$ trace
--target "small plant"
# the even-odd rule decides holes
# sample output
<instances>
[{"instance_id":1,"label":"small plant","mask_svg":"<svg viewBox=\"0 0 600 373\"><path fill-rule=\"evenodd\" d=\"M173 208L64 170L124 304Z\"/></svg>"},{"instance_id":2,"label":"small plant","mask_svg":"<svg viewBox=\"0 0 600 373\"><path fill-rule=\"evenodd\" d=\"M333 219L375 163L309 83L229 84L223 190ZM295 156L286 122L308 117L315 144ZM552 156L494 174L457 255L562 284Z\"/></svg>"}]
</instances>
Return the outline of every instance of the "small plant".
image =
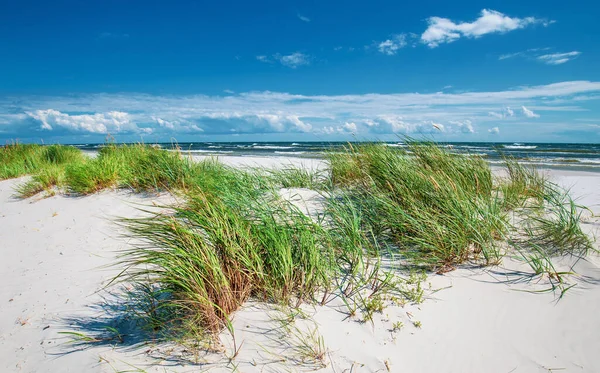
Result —
<instances>
[{"instance_id":1,"label":"small plant","mask_svg":"<svg viewBox=\"0 0 600 373\"><path fill-rule=\"evenodd\" d=\"M417 328L421 328L422 326L422 325L421 321L413 321L413 325Z\"/></svg>"},{"instance_id":2,"label":"small plant","mask_svg":"<svg viewBox=\"0 0 600 373\"><path fill-rule=\"evenodd\" d=\"M380 295L376 295L370 297L363 301L363 307L362 311L363 313L363 322L371 321L372 323L374 313L382 313L385 307L383 300Z\"/></svg>"},{"instance_id":3,"label":"small plant","mask_svg":"<svg viewBox=\"0 0 600 373\"><path fill-rule=\"evenodd\" d=\"M403 322L399 321L397 321L393 323L392 328L392 332L397 332L401 330L404 326Z\"/></svg>"}]
</instances>

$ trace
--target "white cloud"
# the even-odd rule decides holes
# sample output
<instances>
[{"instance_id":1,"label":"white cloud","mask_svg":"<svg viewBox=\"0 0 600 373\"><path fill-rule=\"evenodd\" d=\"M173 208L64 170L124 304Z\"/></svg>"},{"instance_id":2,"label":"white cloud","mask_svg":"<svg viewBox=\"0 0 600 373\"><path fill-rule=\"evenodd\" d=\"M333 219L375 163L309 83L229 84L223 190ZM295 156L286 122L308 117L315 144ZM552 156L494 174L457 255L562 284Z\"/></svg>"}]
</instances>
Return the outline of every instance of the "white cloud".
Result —
<instances>
[{"instance_id":1,"label":"white cloud","mask_svg":"<svg viewBox=\"0 0 600 373\"><path fill-rule=\"evenodd\" d=\"M307 23L311 21L309 18L302 15L298 13L297 16L301 21L306 22L307 22Z\"/></svg>"},{"instance_id":2,"label":"white cloud","mask_svg":"<svg viewBox=\"0 0 600 373\"><path fill-rule=\"evenodd\" d=\"M347 132L356 133L357 131L357 127L356 123L352 122L347 122L340 128L340 132Z\"/></svg>"},{"instance_id":3,"label":"white cloud","mask_svg":"<svg viewBox=\"0 0 600 373\"><path fill-rule=\"evenodd\" d=\"M503 60L512 58L522 56L526 53L524 52L515 52L517 53L512 53L500 55L498 58L499 60Z\"/></svg>"},{"instance_id":4,"label":"white cloud","mask_svg":"<svg viewBox=\"0 0 600 373\"><path fill-rule=\"evenodd\" d=\"M404 134L416 133L419 134L427 134L443 132L445 131L445 126L432 120L425 120L409 121L404 119L403 116L386 114L388 115L380 115L373 119L368 119L363 122L368 126L368 131L372 133L383 134L399 133Z\"/></svg>"},{"instance_id":5,"label":"white cloud","mask_svg":"<svg viewBox=\"0 0 600 373\"><path fill-rule=\"evenodd\" d=\"M522 106L522 110L524 115L528 118L539 118L540 116L540 115L535 113L531 110L528 109L524 106Z\"/></svg>"},{"instance_id":6,"label":"white cloud","mask_svg":"<svg viewBox=\"0 0 600 373\"><path fill-rule=\"evenodd\" d=\"M498 127L494 127L490 129L487 131L491 134L499 134L500 131Z\"/></svg>"},{"instance_id":7,"label":"white cloud","mask_svg":"<svg viewBox=\"0 0 600 373\"><path fill-rule=\"evenodd\" d=\"M395 55L399 50L407 45L406 39L406 35L402 34L397 34L399 35L395 35L391 38L379 43L377 47L380 52L387 55Z\"/></svg>"},{"instance_id":8,"label":"white cloud","mask_svg":"<svg viewBox=\"0 0 600 373\"><path fill-rule=\"evenodd\" d=\"M105 113L71 115L52 109L46 110L37 110L33 112L26 112L30 117L41 122L41 128L45 130L52 130L56 127L64 128L68 130L102 134L111 133L115 133L140 130L130 121L129 113L117 111L112 111Z\"/></svg>"},{"instance_id":9,"label":"white cloud","mask_svg":"<svg viewBox=\"0 0 600 373\"><path fill-rule=\"evenodd\" d=\"M278 60L282 65L292 68L296 68L303 65L308 65L310 62L310 58L308 55L298 52L296 52L289 55L283 55L277 54L273 57Z\"/></svg>"},{"instance_id":10,"label":"white cloud","mask_svg":"<svg viewBox=\"0 0 600 373\"><path fill-rule=\"evenodd\" d=\"M337 131L331 126L325 126L324 128L323 126L322 132L326 134L333 134Z\"/></svg>"},{"instance_id":11,"label":"white cloud","mask_svg":"<svg viewBox=\"0 0 600 373\"><path fill-rule=\"evenodd\" d=\"M489 33L504 33L523 28L536 23L541 23L546 26L552 23L532 17L520 18L512 18L494 10L483 9L479 18L472 22L464 22L456 23L447 18L435 17L429 17L428 22L429 26L421 36L421 41L433 49L443 43L449 43L457 40L462 37L473 38L477 38Z\"/></svg>"},{"instance_id":12,"label":"white cloud","mask_svg":"<svg viewBox=\"0 0 600 373\"><path fill-rule=\"evenodd\" d=\"M566 53L558 53L548 54L537 56L537 60L546 64L553 65L557 65L565 63L577 57L582 53L578 51L573 51Z\"/></svg>"},{"instance_id":13,"label":"white cloud","mask_svg":"<svg viewBox=\"0 0 600 373\"><path fill-rule=\"evenodd\" d=\"M556 65L563 64L572 60L578 57L582 53L578 51L574 51L563 53L544 53L542 52L547 51L551 48L535 48L533 49L529 49L526 51L500 55L498 59L503 60L512 58L519 57L527 59L532 60L550 65Z\"/></svg>"},{"instance_id":14,"label":"white cloud","mask_svg":"<svg viewBox=\"0 0 600 373\"><path fill-rule=\"evenodd\" d=\"M449 121L449 123L454 125L457 126L458 130L463 133L475 133L473 126L471 121L467 119L468 120L458 121Z\"/></svg>"},{"instance_id":15,"label":"white cloud","mask_svg":"<svg viewBox=\"0 0 600 373\"><path fill-rule=\"evenodd\" d=\"M163 118L155 117L151 117L160 125L158 126L163 127L169 129L173 129L175 128L175 124L178 124L178 122L172 122L161 119Z\"/></svg>"},{"instance_id":16,"label":"white cloud","mask_svg":"<svg viewBox=\"0 0 600 373\"><path fill-rule=\"evenodd\" d=\"M488 115L493 117L495 118L502 119L512 117L515 115L514 110L507 106L507 107L502 108L501 112L497 112L493 111L488 112Z\"/></svg>"},{"instance_id":17,"label":"white cloud","mask_svg":"<svg viewBox=\"0 0 600 373\"><path fill-rule=\"evenodd\" d=\"M555 113L568 112L573 121L579 118L593 118L598 115L597 104L600 100L600 82L582 81L571 81L538 86L524 86L498 91L457 92L335 95L299 95L277 92L251 92L213 96L199 95L165 96L141 94L90 94L66 96L46 96L0 97L0 127L3 133L17 133L15 128L25 131L32 128L61 129L84 133L136 133L152 128L157 136L176 136L180 134L201 134L208 135L237 133L241 134L292 133L326 133L332 129L335 134L346 133L373 134L416 133L456 136L477 132L478 126L489 128L498 124L499 117L514 123L524 122L527 116L522 106L535 115L548 111ZM562 121L557 115L548 115L547 123ZM551 126L544 124L543 130L547 131Z\"/></svg>"},{"instance_id":18,"label":"white cloud","mask_svg":"<svg viewBox=\"0 0 600 373\"><path fill-rule=\"evenodd\" d=\"M303 121L296 115L287 115L265 114L257 114L256 116L259 120L263 120L267 122L271 127L273 129L278 132L283 132L291 127L301 132L308 132L313 128L310 124Z\"/></svg>"},{"instance_id":19,"label":"white cloud","mask_svg":"<svg viewBox=\"0 0 600 373\"><path fill-rule=\"evenodd\" d=\"M307 55L300 52L296 52L289 55L283 55L278 53L273 55L272 59L265 55L260 55L256 56L256 59L261 62L268 63L273 63L274 61L278 61L283 65L294 69L300 66L310 64L310 56Z\"/></svg>"},{"instance_id":20,"label":"white cloud","mask_svg":"<svg viewBox=\"0 0 600 373\"><path fill-rule=\"evenodd\" d=\"M352 132L356 132L357 130L357 125L353 122L347 122L342 126L347 130Z\"/></svg>"}]
</instances>

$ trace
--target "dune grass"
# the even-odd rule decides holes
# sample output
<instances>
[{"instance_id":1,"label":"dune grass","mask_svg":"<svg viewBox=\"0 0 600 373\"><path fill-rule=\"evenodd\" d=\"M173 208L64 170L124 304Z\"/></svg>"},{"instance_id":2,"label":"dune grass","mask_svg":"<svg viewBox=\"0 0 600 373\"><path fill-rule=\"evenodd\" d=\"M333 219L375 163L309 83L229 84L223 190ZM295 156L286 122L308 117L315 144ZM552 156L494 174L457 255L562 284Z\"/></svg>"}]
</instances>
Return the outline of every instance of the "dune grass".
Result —
<instances>
[{"instance_id":1,"label":"dune grass","mask_svg":"<svg viewBox=\"0 0 600 373\"><path fill-rule=\"evenodd\" d=\"M186 207L175 208L172 215L157 214L147 218L122 221L133 235L147 243L126 253L123 259L126 266L136 269L125 272L120 280L141 285L149 281L160 284L162 289L171 295L160 304L186 319L186 331L190 320L211 332L219 331L233 311L237 310L250 296L269 301L286 303L292 300L312 300L315 293L328 287L334 272L332 248L322 227L292 208L285 208L278 204L266 204L247 192L242 199L236 190L239 186L226 180L212 180L213 186L219 185L219 193L197 189L190 194ZM213 175L216 179L228 175Z\"/></svg>"},{"instance_id":2,"label":"dune grass","mask_svg":"<svg viewBox=\"0 0 600 373\"><path fill-rule=\"evenodd\" d=\"M487 162L476 156L455 154L436 144L405 139L406 149L393 148L378 144L348 145L345 151L330 154L328 172L316 172L298 168L274 170L230 168L212 159L194 162L182 152L167 151L144 145L105 145L95 158L84 157L78 149L67 147L12 144L0 150L0 178L32 174L31 180L20 186L17 192L24 198L56 186L65 193L86 195L108 188L124 188L137 192L171 191L183 196L183 203L168 206L141 219L124 219L120 221L139 245L124 252L117 264L125 269L114 281L131 285L145 295L146 317L153 330L177 339L216 334L225 327L229 327L232 314L250 297L273 303L296 306L303 302L324 303L334 295L343 299L350 317L359 311L366 322L385 307L384 299L401 298L397 303L420 302L423 293L418 281L400 275L398 269L444 272L469 261L481 265L495 265L512 249L528 262L534 271L563 276L550 265L554 255L585 255L593 249L592 242L583 232L579 224L583 207L576 204L567 193L535 170L506 158L506 176L495 178ZM282 188L308 188L320 191L327 200L321 220L313 220L277 193Z\"/></svg>"},{"instance_id":3,"label":"dune grass","mask_svg":"<svg viewBox=\"0 0 600 373\"><path fill-rule=\"evenodd\" d=\"M57 145L44 146L33 144L25 144L13 143L0 148L0 179L12 178L27 175L32 175L32 178L17 188L17 193L22 197L29 197L43 191L50 191L55 187L63 187L66 181L65 172L67 166L80 164L84 161L84 157L80 150L74 147Z\"/></svg>"},{"instance_id":4,"label":"dune grass","mask_svg":"<svg viewBox=\"0 0 600 373\"><path fill-rule=\"evenodd\" d=\"M178 152L170 152L141 144L127 145L118 145L110 144L101 149L96 158L87 161L67 168L67 186L70 192L81 194L90 194L109 187L127 188L137 192L155 191L170 189L185 189L188 178L193 176L195 169L195 164Z\"/></svg>"},{"instance_id":5,"label":"dune grass","mask_svg":"<svg viewBox=\"0 0 600 373\"><path fill-rule=\"evenodd\" d=\"M364 214L364 227L367 231L374 232L381 245L394 246L395 250L416 264L431 265L441 269L482 255L488 264L496 262L500 256L496 241L507 232L506 215L502 210L493 187L491 169L481 158L455 155L434 144L409 142L406 150L389 148L382 145L364 145L351 147L348 152L330 155L331 171L333 182L343 188L346 199L354 201L354 205Z\"/></svg>"},{"instance_id":6,"label":"dune grass","mask_svg":"<svg viewBox=\"0 0 600 373\"><path fill-rule=\"evenodd\" d=\"M26 175L33 174L48 167L56 166L60 166L81 161L83 156L80 150L74 147L69 146L55 145L45 146L34 144L21 144L16 142L0 147L0 180L8 179Z\"/></svg>"}]
</instances>

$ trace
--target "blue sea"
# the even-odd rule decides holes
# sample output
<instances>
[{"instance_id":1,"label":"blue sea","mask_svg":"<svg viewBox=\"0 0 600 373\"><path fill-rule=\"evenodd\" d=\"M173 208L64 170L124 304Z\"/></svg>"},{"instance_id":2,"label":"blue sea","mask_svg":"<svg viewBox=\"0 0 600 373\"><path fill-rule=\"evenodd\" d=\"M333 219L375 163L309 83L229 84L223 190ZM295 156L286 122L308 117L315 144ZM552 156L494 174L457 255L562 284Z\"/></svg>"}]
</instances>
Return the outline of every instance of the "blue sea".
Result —
<instances>
[{"instance_id":1,"label":"blue sea","mask_svg":"<svg viewBox=\"0 0 600 373\"><path fill-rule=\"evenodd\" d=\"M600 144L570 144L548 143L460 143L439 143L453 152L481 156L492 164L502 164L502 155L513 157L525 164L536 165L547 168L573 169L600 172ZM326 156L328 152L342 151L344 147L349 146L347 142L195 142L174 144L168 143L157 144L165 149L173 149L178 146L184 151L194 155L239 156L284 157L322 158ZM97 151L104 144L81 144L75 145L85 151ZM400 142L387 142L387 146L401 149L407 145Z\"/></svg>"}]
</instances>

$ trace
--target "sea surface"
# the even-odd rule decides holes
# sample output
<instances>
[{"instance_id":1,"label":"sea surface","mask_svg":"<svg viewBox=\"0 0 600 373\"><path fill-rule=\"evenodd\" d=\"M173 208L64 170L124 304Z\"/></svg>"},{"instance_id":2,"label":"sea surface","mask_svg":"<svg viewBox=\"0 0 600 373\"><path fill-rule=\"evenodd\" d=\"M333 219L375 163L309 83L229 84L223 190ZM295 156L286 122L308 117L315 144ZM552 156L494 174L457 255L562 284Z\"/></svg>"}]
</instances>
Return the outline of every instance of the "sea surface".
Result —
<instances>
[{"instance_id":1,"label":"sea surface","mask_svg":"<svg viewBox=\"0 0 600 373\"><path fill-rule=\"evenodd\" d=\"M536 165L546 168L573 169L600 172L600 144L571 144L549 143L439 143L451 151L458 153L481 156L492 164L501 164L503 156L513 157L525 164ZM178 146L181 150L194 155L277 157L279 156L310 158L325 158L328 153L341 151L348 146L348 142L214 142L172 143L158 143L162 149L173 150ZM98 151L104 144L80 144L74 145L85 151ZM386 142L387 146L402 149L407 147L401 142Z\"/></svg>"}]
</instances>

